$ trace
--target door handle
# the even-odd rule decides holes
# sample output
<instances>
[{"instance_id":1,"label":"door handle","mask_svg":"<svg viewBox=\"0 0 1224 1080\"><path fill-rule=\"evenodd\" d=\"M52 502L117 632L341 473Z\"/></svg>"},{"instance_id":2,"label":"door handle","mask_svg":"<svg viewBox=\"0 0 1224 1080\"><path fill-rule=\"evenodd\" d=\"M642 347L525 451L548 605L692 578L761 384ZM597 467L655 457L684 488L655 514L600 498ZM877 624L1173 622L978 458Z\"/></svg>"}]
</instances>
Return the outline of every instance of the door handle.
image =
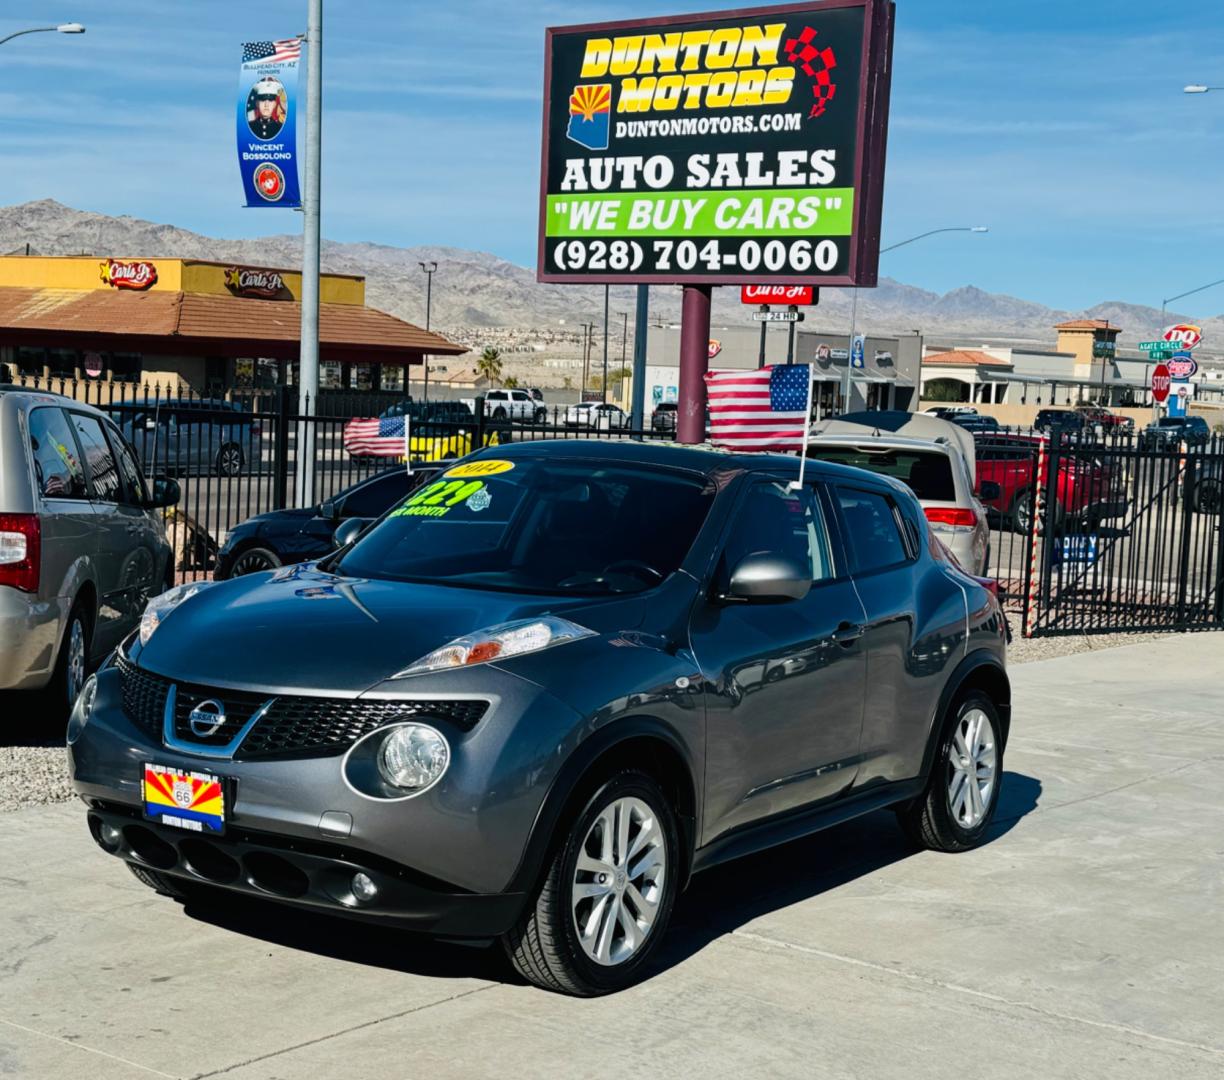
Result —
<instances>
[{"instance_id":1,"label":"door handle","mask_svg":"<svg viewBox=\"0 0 1224 1080\"><path fill-rule=\"evenodd\" d=\"M866 631L866 626L862 624L852 624L844 621L832 634L832 639L836 644L844 646L849 645L863 636Z\"/></svg>"}]
</instances>

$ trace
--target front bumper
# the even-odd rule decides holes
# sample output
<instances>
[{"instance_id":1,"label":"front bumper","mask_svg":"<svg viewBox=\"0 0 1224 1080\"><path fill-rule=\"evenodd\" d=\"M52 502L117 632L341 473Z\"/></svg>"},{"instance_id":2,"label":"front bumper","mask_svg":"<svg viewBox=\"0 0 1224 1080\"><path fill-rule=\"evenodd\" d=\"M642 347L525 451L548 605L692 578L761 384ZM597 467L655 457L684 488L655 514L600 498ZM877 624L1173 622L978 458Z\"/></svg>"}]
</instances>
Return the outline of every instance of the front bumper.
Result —
<instances>
[{"instance_id":1,"label":"front bumper","mask_svg":"<svg viewBox=\"0 0 1224 1080\"><path fill-rule=\"evenodd\" d=\"M75 790L89 807L91 829L98 840L102 823L115 824L125 840L111 852L128 861L225 888L358 917L381 919L445 935L489 937L502 933L514 922L524 902L526 854L544 797L580 727L577 714L536 685L492 666L407 680L395 685L396 701L476 696L489 702L488 712L467 731L428 717L450 742L452 762L443 778L419 796L394 800L370 798L346 783L342 752L239 758L210 756L177 746L131 720L124 709L120 670L109 663L99 671L92 712L86 721L76 710L68 729L69 766ZM141 778L145 762L217 775L230 784L224 837L208 837L143 820ZM379 884L379 900L357 905L348 884L360 869Z\"/></svg>"},{"instance_id":2,"label":"front bumper","mask_svg":"<svg viewBox=\"0 0 1224 1080\"><path fill-rule=\"evenodd\" d=\"M150 822L131 807L90 799L87 819L91 835L102 850L123 860L189 882L371 922L455 938L484 938L502 935L514 925L527 899L524 893L481 894L462 891L391 862L343 845L297 840L235 828L222 837L210 837ZM353 877L359 872L371 879L377 891L371 899L358 899L353 890Z\"/></svg>"}]
</instances>

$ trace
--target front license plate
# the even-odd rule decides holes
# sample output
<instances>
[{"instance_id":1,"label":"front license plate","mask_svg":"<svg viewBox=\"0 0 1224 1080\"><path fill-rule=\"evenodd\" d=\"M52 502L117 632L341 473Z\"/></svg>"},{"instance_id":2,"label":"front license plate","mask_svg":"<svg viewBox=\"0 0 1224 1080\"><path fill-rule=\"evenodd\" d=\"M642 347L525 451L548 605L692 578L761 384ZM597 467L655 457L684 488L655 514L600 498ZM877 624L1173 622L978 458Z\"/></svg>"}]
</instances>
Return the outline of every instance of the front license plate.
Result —
<instances>
[{"instance_id":1,"label":"front license plate","mask_svg":"<svg viewBox=\"0 0 1224 1080\"><path fill-rule=\"evenodd\" d=\"M216 835L225 832L225 779L207 773L181 770L147 762L143 766L142 792L144 816L151 821L196 832Z\"/></svg>"}]
</instances>

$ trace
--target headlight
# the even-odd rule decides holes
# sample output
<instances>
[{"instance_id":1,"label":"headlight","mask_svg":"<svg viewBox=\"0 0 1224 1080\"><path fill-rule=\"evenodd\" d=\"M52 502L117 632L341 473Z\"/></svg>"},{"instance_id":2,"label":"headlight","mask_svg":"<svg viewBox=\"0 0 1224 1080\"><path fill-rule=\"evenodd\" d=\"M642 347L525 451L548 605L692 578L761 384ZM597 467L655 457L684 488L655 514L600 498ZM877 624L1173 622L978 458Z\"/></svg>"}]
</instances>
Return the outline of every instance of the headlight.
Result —
<instances>
[{"instance_id":1,"label":"headlight","mask_svg":"<svg viewBox=\"0 0 1224 1080\"><path fill-rule=\"evenodd\" d=\"M444 737L433 728L419 724L403 724L390 729L378 751L377 764L382 779L391 786L413 793L419 793L435 783L446 770L450 759L449 747Z\"/></svg>"},{"instance_id":2,"label":"headlight","mask_svg":"<svg viewBox=\"0 0 1224 1080\"><path fill-rule=\"evenodd\" d=\"M142 645L146 644L165 617L175 608L183 602L215 583L208 581L200 581L174 587L150 599L140 620L139 638Z\"/></svg>"},{"instance_id":3,"label":"headlight","mask_svg":"<svg viewBox=\"0 0 1224 1080\"><path fill-rule=\"evenodd\" d=\"M595 632L556 615L499 624L457 639L425 656L392 677L399 678L421 673L474 665L526 654L590 636L595 636Z\"/></svg>"}]
</instances>

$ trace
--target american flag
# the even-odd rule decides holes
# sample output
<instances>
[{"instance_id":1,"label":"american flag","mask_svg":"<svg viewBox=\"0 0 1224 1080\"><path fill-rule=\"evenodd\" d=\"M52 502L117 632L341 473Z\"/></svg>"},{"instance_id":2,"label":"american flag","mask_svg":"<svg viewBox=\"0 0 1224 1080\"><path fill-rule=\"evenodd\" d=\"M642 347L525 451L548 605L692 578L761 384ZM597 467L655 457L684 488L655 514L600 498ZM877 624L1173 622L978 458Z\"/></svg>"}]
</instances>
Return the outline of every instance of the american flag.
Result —
<instances>
[{"instance_id":1,"label":"american flag","mask_svg":"<svg viewBox=\"0 0 1224 1080\"><path fill-rule=\"evenodd\" d=\"M759 370L714 372L706 375L710 414L711 441L717 445L746 450L797 450L802 446L807 414L810 371L810 364L768 366Z\"/></svg>"},{"instance_id":2,"label":"american flag","mask_svg":"<svg viewBox=\"0 0 1224 1080\"><path fill-rule=\"evenodd\" d=\"M243 43L242 62L263 61L274 63L299 59L301 52L301 41L295 37L287 40L253 42Z\"/></svg>"},{"instance_id":3,"label":"american flag","mask_svg":"<svg viewBox=\"0 0 1224 1080\"><path fill-rule=\"evenodd\" d=\"M350 420L343 429L343 442L347 452L354 455L397 457L406 457L406 417L400 416L379 418L358 418Z\"/></svg>"}]
</instances>

